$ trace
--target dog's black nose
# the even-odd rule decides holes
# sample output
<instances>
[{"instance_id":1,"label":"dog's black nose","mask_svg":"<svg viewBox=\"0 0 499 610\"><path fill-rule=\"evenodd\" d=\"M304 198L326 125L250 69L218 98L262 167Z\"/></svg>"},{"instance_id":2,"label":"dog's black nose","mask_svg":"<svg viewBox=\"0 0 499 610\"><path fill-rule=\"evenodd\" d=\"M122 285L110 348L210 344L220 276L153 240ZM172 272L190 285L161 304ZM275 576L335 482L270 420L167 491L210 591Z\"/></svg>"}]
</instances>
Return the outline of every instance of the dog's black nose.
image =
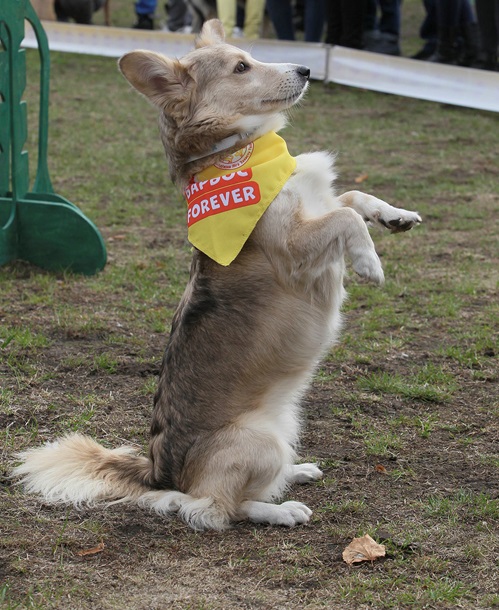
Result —
<instances>
[{"instance_id":1,"label":"dog's black nose","mask_svg":"<svg viewBox=\"0 0 499 610\"><path fill-rule=\"evenodd\" d=\"M297 69L297 71L300 75L304 77L308 80L310 76L310 70L308 67L304 66L299 66Z\"/></svg>"}]
</instances>

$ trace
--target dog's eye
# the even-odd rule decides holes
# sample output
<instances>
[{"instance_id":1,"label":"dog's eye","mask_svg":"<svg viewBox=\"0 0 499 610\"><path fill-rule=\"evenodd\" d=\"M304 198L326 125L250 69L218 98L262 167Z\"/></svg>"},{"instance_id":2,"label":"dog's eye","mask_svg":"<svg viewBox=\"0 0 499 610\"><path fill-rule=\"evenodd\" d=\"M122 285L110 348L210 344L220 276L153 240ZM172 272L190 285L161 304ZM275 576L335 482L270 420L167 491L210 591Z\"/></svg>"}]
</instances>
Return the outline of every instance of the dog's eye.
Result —
<instances>
[{"instance_id":1,"label":"dog's eye","mask_svg":"<svg viewBox=\"0 0 499 610\"><path fill-rule=\"evenodd\" d=\"M249 70L249 67L245 62L241 61L236 65L235 72L241 73L246 71Z\"/></svg>"}]
</instances>

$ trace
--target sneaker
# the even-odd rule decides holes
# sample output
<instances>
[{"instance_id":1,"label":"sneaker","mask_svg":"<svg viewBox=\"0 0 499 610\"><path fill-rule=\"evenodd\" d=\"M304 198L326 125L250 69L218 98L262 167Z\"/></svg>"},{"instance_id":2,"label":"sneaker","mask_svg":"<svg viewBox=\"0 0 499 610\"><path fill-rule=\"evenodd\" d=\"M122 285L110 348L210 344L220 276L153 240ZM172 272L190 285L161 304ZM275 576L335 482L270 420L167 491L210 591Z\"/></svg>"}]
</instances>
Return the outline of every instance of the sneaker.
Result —
<instances>
[{"instance_id":1,"label":"sneaker","mask_svg":"<svg viewBox=\"0 0 499 610\"><path fill-rule=\"evenodd\" d=\"M364 50L369 51L373 51L378 44L381 38L381 34L379 30L375 29L376 30L366 30L363 35L363 40Z\"/></svg>"},{"instance_id":2,"label":"sneaker","mask_svg":"<svg viewBox=\"0 0 499 610\"><path fill-rule=\"evenodd\" d=\"M411 56L412 59L421 60L426 60L430 58L434 54L436 50L436 41L428 41L418 52Z\"/></svg>"},{"instance_id":3,"label":"sneaker","mask_svg":"<svg viewBox=\"0 0 499 610\"><path fill-rule=\"evenodd\" d=\"M167 33L178 34L191 34L192 32L192 26L188 25L182 27L176 30L173 30L169 28L165 23L161 28L162 31Z\"/></svg>"},{"instance_id":4,"label":"sneaker","mask_svg":"<svg viewBox=\"0 0 499 610\"><path fill-rule=\"evenodd\" d=\"M132 27L133 29L154 30L154 24L153 19L151 15L141 14L137 14L137 21Z\"/></svg>"},{"instance_id":5,"label":"sneaker","mask_svg":"<svg viewBox=\"0 0 499 610\"><path fill-rule=\"evenodd\" d=\"M370 46L369 50L373 52L383 54L396 56L400 56L401 52L399 44L399 39L397 35L383 32L380 33L380 38Z\"/></svg>"}]
</instances>

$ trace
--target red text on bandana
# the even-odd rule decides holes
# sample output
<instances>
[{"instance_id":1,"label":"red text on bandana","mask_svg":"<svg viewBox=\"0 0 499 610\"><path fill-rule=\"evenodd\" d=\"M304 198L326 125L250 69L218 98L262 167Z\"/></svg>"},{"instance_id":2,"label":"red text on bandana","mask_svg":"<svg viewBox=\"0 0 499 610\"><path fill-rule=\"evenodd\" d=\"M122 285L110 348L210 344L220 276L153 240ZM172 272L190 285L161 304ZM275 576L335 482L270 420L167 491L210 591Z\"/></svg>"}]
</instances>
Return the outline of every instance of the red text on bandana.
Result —
<instances>
[{"instance_id":1,"label":"red text on bandana","mask_svg":"<svg viewBox=\"0 0 499 610\"><path fill-rule=\"evenodd\" d=\"M188 227L203 219L220 213L259 203L261 199L261 195L258 183L252 180L252 170L249 168L199 182L191 181L184 191L188 206Z\"/></svg>"}]
</instances>

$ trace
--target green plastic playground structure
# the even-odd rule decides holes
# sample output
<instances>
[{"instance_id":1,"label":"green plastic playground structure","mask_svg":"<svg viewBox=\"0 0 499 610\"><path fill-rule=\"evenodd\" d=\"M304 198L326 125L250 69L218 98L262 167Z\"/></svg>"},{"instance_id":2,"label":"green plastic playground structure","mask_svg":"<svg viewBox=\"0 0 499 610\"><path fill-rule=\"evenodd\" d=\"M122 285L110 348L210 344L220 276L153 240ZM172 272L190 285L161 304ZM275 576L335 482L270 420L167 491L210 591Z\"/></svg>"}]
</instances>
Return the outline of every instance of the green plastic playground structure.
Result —
<instances>
[{"instance_id":1,"label":"green plastic playground structure","mask_svg":"<svg viewBox=\"0 0 499 610\"><path fill-rule=\"evenodd\" d=\"M17 259L27 261L47 270L56 271L67 270L88 275L95 274L106 265L106 249L102 238L97 228L74 204L54 192L49 174L47 160L50 59L47 37L35 12L28 0L1 0L0 7L0 266ZM37 172L32 190L29 190L28 153L23 149L27 135L27 123L26 102L21 99L26 86L26 63L25 50L20 47L25 34L25 19L31 24L36 36L40 57L40 92Z\"/></svg>"}]
</instances>

